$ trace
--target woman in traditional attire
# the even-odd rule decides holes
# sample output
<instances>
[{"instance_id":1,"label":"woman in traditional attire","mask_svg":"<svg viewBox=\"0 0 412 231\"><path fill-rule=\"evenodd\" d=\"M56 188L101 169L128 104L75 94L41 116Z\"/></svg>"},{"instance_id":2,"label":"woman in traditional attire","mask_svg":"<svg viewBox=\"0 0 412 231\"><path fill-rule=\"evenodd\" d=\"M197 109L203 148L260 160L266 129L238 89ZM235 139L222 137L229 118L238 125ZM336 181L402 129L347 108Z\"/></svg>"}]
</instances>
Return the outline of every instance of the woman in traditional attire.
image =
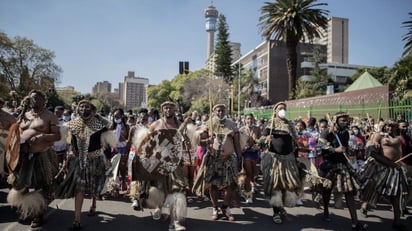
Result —
<instances>
[{"instance_id":1,"label":"woman in traditional attire","mask_svg":"<svg viewBox=\"0 0 412 231\"><path fill-rule=\"evenodd\" d=\"M286 104L283 102L279 102L274 106L273 111L274 111L272 119L269 123L263 134L266 138L268 145L268 151L262 156L262 163L264 187L263 188L265 195L273 209L273 222L277 224L282 224L287 212L283 207L292 207L296 206L297 194L302 187L298 168L296 160L297 144L297 134L293 123L286 118Z\"/></svg>"},{"instance_id":2,"label":"woman in traditional attire","mask_svg":"<svg viewBox=\"0 0 412 231\"><path fill-rule=\"evenodd\" d=\"M96 108L89 100L81 100L77 107L77 113L79 116L63 125L68 129L71 141L72 151L67 158L67 172L64 180L56 192L56 197L61 198L69 198L74 197L75 203L75 210L73 226L73 230L78 230L81 228L80 223L81 213L85 192L92 196L92 203L89 212L89 216L96 215L96 199L99 197L104 185L106 176L105 159L102 149L106 144L112 147L116 146L116 139L112 132L108 131L110 124L106 119L96 114Z\"/></svg>"},{"instance_id":3,"label":"woman in traditional attire","mask_svg":"<svg viewBox=\"0 0 412 231\"><path fill-rule=\"evenodd\" d=\"M242 153L243 163L243 167L246 173L246 177L245 181L244 188L241 187L241 192L245 198L247 203L253 203L253 194L255 191L255 184L256 186L255 178L256 174L257 176L256 169L256 165L259 158L259 154L260 154L258 145L259 143L259 139L261 136L261 129L255 125L255 119L252 113L245 116L245 126L241 127L240 131L247 135L248 139L248 145L243 149Z\"/></svg>"}]
</instances>

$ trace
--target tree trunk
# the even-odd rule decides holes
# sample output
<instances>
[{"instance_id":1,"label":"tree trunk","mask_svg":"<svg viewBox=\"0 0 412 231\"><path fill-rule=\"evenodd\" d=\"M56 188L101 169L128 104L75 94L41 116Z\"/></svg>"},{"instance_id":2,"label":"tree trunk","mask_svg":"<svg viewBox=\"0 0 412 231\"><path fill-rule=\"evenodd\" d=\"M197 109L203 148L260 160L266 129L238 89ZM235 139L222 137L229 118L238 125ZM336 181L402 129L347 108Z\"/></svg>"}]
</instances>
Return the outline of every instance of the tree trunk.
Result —
<instances>
[{"instance_id":1,"label":"tree trunk","mask_svg":"<svg viewBox=\"0 0 412 231\"><path fill-rule=\"evenodd\" d=\"M296 39L289 39L286 41L287 51L287 57L288 85L288 99L291 100L295 98L295 93L297 77L297 45L298 43L294 40Z\"/></svg>"}]
</instances>

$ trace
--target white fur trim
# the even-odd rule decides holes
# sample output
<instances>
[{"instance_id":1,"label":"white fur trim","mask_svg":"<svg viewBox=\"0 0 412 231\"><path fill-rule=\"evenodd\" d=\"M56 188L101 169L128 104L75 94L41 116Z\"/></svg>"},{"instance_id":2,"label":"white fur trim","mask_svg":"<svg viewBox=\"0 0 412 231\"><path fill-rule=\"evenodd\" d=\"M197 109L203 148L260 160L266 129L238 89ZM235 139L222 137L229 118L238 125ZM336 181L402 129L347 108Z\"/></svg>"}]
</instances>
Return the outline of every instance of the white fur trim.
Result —
<instances>
[{"instance_id":1,"label":"white fur trim","mask_svg":"<svg viewBox=\"0 0 412 231\"><path fill-rule=\"evenodd\" d=\"M111 147L116 147L117 141L117 139L115 133L111 131L107 131L101 134L101 142L103 146L109 145Z\"/></svg>"},{"instance_id":2,"label":"white fur trim","mask_svg":"<svg viewBox=\"0 0 412 231\"><path fill-rule=\"evenodd\" d=\"M67 142L71 141L69 140L68 139L68 128L65 126L58 126L59 128L60 136L60 140L58 141L64 144L71 144Z\"/></svg>"},{"instance_id":3,"label":"white fur trim","mask_svg":"<svg viewBox=\"0 0 412 231\"><path fill-rule=\"evenodd\" d=\"M162 191L155 187L150 187L147 202L147 206L148 204L149 208L153 208L162 207L162 206L164 203L165 199L165 195Z\"/></svg>"},{"instance_id":4,"label":"white fur trim","mask_svg":"<svg viewBox=\"0 0 412 231\"><path fill-rule=\"evenodd\" d=\"M15 183L16 178L14 174L15 173L11 173L7 178L7 182L8 184L13 185L14 181Z\"/></svg>"},{"instance_id":5,"label":"white fur trim","mask_svg":"<svg viewBox=\"0 0 412 231\"><path fill-rule=\"evenodd\" d=\"M182 193L175 193L167 195L164 205L165 207L169 207L171 212L170 216L173 216L174 220L180 221L184 220L187 216L187 207L186 196Z\"/></svg>"},{"instance_id":6,"label":"white fur trim","mask_svg":"<svg viewBox=\"0 0 412 231\"><path fill-rule=\"evenodd\" d=\"M149 133L149 129L144 127L139 127L138 130L137 128L133 137L133 141L132 141L135 146L135 147L139 147L142 141L147 135Z\"/></svg>"},{"instance_id":7,"label":"white fur trim","mask_svg":"<svg viewBox=\"0 0 412 231\"><path fill-rule=\"evenodd\" d=\"M296 193L297 192L286 191L285 196L284 205L287 207L293 207L297 204L296 203L298 197Z\"/></svg>"},{"instance_id":8,"label":"white fur trim","mask_svg":"<svg viewBox=\"0 0 412 231\"><path fill-rule=\"evenodd\" d=\"M25 189L19 190L11 189L7 197L7 201L12 207L16 207L20 213L21 218L24 219L31 216L36 216L43 213L43 211L47 206L45 198L38 191L34 191L25 193L23 193Z\"/></svg>"},{"instance_id":9,"label":"white fur trim","mask_svg":"<svg viewBox=\"0 0 412 231\"><path fill-rule=\"evenodd\" d=\"M282 192L280 191L274 191L271 198L270 197L269 203L271 206L276 207L283 207L282 194Z\"/></svg>"}]
</instances>

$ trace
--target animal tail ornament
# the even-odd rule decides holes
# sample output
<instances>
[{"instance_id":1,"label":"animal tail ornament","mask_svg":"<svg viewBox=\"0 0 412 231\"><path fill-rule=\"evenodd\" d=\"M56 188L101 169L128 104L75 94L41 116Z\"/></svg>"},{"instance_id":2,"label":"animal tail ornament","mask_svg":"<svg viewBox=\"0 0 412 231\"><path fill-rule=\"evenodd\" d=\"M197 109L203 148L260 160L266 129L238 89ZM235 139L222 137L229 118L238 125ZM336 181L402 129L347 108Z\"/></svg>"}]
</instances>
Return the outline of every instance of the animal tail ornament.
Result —
<instances>
[{"instance_id":1,"label":"animal tail ornament","mask_svg":"<svg viewBox=\"0 0 412 231\"><path fill-rule=\"evenodd\" d=\"M103 146L105 146L116 147L117 139L115 133L114 133L110 131L105 131L107 132L102 133L101 138L101 142Z\"/></svg>"},{"instance_id":2,"label":"animal tail ornament","mask_svg":"<svg viewBox=\"0 0 412 231\"><path fill-rule=\"evenodd\" d=\"M170 208L171 215L170 213L170 215L174 217L174 220L180 221L184 220L187 216L187 204L185 195L182 193L174 193L168 195L165 202L165 206Z\"/></svg>"},{"instance_id":3,"label":"animal tail ornament","mask_svg":"<svg viewBox=\"0 0 412 231\"><path fill-rule=\"evenodd\" d=\"M297 195L295 192L285 190L284 195L283 195L282 191L278 190L277 190L273 192L272 196L269 201L269 204L274 207L282 207L284 206L289 207L293 207L296 205Z\"/></svg>"},{"instance_id":4,"label":"animal tail ornament","mask_svg":"<svg viewBox=\"0 0 412 231\"><path fill-rule=\"evenodd\" d=\"M38 191L27 192L26 188L20 189L22 190L11 189L7 197L7 200L10 205L17 208L20 214L20 217L23 219L41 214L47 206L46 201L42 194Z\"/></svg>"},{"instance_id":5,"label":"animal tail ornament","mask_svg":"<svg viewBox=\"0 0 412 231\"><path fill-rule=\"evenodd\" d=\"M140 128L136 129L135 134L133 137L133 141L132 141L136 148L140 147L140 145L144 138L148 135L149 131L149 129L144 127L138 127Z\"/></svg>"},{"instance_id":6,"label":"animal tail ornament","mask_svg":"<svg viewBox=\"0 0 412 231\"><path fill-rule=\"evenodd\" d=\"M162 191L155 187L150 187L147 201L147 205L151 208L162 207L163 204L165 200L165 195Z\"/></svg>"}]
</instances>

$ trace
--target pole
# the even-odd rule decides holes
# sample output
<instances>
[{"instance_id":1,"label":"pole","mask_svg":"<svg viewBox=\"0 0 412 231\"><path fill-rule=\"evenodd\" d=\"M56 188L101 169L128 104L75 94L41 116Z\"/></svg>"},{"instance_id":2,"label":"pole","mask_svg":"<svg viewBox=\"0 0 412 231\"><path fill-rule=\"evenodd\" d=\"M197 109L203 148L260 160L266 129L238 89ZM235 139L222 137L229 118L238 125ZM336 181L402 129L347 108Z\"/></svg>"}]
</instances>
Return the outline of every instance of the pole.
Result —
<instances>
[{"instance_id":1,"label":"pole","mask_svg":"<svg viewBox=\"0 0 412 231\"><path fill-rule=\"evenodd\" d=\"M240 62L239 60L238 67L238 96L237 94L238 98L238 117L240 121L240 81L241 73Z\"/></svg>"}]
</instances>

